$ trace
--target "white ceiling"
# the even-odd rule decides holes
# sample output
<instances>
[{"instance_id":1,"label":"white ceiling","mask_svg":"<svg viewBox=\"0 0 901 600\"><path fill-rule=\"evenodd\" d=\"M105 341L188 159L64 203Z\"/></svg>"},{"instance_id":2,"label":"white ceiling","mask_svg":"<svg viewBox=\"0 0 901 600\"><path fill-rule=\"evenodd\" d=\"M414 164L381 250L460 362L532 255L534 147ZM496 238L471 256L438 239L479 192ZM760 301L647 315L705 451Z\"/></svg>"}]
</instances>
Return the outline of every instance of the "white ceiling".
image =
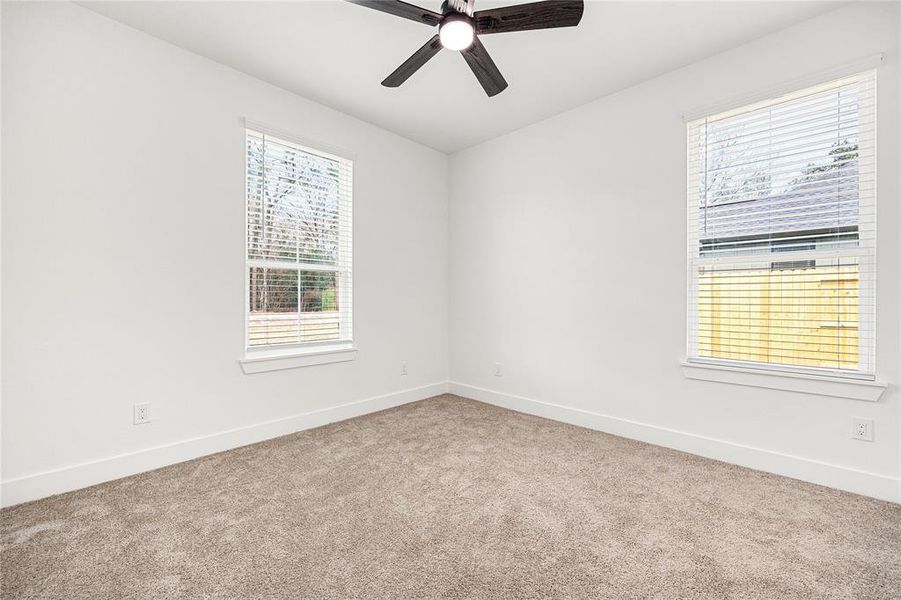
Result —
<instances>
[{"instance_id":1,"label":"white ceiling","mask_svg":"<svg viewBox=\"0 0 901 600\"><path fill-rule=\"evenodd\" d=\"M579 27L481 36L510 86L494 99L486 96L458 52L442 51L398 89L383 88L379 82L435 33L431 27L338 0L285 2L162 2L156 1L80 2L90 9L206 57L449 154L516 129L838 7L836 2L588 2ZM476 8L517 3L476 0ZM421 0L420 5L438 11L440 0Z\"/></svg>"}]
</instances>

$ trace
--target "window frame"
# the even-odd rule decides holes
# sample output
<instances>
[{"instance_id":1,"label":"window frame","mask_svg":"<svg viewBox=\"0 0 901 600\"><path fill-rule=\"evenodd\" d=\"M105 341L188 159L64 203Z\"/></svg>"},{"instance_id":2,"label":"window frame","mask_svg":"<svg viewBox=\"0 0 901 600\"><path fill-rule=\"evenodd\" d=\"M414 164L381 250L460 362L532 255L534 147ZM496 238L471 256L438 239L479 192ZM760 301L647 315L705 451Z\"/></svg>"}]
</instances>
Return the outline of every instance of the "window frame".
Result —
<instances>
[{"instance_id":1,"label":"window frame","mask_svg":"<svg viewBox=\"0 0 901 600\"><path fill-rule=\"evenodd\" d=\"M353 319L355 310L353 280L354 266L354 214L355 188L354 184L356 160L354 153L337 147L304 138L259 122L244 119L242 125L244 184L243 191L244 231L243 248L244 262L243 292L244 298L243 357L238 361L246 374L349 361L355 360L357 352L353 335ZM343 223L348 232L349 252L339 252L336 266L299 262L290 263L249 257L248 163L247 152L248 139L251 134L268 136L289 144L301 151L328 159L349 162L351 169L351 187L348 199L349 207L339 201L339 248L344 233L340 229ZM350 307L346 309L339 307L339 337L335 340L296 342L280 344L250 345L250 271L252 267L275 269L296 270L299 278L303 271L323 271L346 274L349 288ZM300 312L300 298L298 298L298 312ZM349 209L349 215L341 214Z\"/></svg>"},{"instance_id":2,"label":"window frame","mask_svg":"<svg viewBox=\"0 0 901 600\"><path fill-rule=\"evenodd\" d=\"M697 356L697 338L692 335L693 319L697 319L697 312L692 313L692 297L697 297L700 279L695 273L693 256L700 254L699 246L693 248L692 243L700 243L700 238L693 239L690 207L686 223L687 259L686 356L681 365L685 378L811 393L821 395L874 401L878 400L887 385L877 380L876 341L877 298L876 293L876 217L873 218L872 245L862 246L858 252L862 264L865 259L872 267L868 275L872 280L868 285L860 285L858 306L870 306L870 318L860 320L859 326L862 334L865 330L871 345L866 372L777 363L768 363L734 359ZM724 115L734 111L739 114L758 104L762 105L785 96L801 93L822 85L872 72L874 89L873 119L878 122L877 107L879 67L884 61L886 55L881 54L776 87L767 92L691 111L683 116L686 135L686 183L691 183L691 152L690 125L701 119ZM878 126L874 126L872 148L874 168L877 162ZM872 195L872 208L875 214L878 202L878 193L875 188ZM693 197L690 187L686 185L689 200Z\"/></svg>"}]
</instances>

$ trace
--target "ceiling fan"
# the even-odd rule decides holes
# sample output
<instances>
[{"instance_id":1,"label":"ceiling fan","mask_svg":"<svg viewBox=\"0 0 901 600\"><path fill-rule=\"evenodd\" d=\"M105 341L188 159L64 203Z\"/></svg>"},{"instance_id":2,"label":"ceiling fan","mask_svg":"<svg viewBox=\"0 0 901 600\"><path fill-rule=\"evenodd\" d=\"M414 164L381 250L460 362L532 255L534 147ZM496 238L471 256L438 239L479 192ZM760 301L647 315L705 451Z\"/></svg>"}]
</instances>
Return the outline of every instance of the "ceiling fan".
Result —
<instances>
[{"instance_id":1,"label":"ceiling fan","mask_svg":"<svg viewBox=\"0 0 901 600\"><path fill-rule=\"evenodd\" d=\"M504 91L508 84L479 39L479 35L561 27L578 26L583 13L583 0L551 0L473 11L474 0L444 0L439 13L398 0L347 0L353 3L432 26L438 26L438 33L388 76L381 84L387 87L398 87L438 52L441 47L460 52L489 97Z\"/></svg>"}]
</instances>

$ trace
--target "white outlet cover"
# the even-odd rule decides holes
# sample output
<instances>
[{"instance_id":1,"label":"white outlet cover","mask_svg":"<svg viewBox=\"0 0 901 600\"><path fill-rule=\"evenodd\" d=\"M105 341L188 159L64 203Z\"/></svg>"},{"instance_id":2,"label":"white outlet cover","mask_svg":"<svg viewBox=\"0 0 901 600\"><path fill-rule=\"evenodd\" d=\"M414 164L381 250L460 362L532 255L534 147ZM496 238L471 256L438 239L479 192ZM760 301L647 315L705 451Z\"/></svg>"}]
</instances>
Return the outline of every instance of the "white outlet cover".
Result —
<instances>
[{"instance_id":1,"label":"white outlet cover","mask_svg":"<svg viewBox=\"0 0 901 600\"><path fill-rule=\"evenodd\" d=\"M140 403L138 404L134 404L133 409L133 421L134 425L146 424L150 422L150 403Z\"/></svg>"},{"instance_id":2,"label":"white outlet cover","mask_svg":"<svg viewBox=\"0 0 901 600\"><path fill-rule=\"evenodd\" d=\"M851 437L854 439L864 441L874 441L874 419L853 417L852 422Z\"/></svg>"}]
</instances>

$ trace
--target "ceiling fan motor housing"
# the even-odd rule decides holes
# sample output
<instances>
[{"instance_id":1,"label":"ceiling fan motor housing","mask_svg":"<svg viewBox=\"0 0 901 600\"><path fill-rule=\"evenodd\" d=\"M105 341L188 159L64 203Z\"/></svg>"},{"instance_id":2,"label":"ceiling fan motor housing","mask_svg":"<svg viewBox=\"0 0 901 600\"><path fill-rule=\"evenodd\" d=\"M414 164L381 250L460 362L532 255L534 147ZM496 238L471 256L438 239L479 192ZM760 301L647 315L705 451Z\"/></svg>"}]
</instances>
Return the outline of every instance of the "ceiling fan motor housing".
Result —
<instances>
[{"instance_id":1,"label":"ceiling fan motor housing","mask_svg":"<svg viewBox=\"0 0 901 600\"><path fill-rule=\"evenodd\" d=\"M444 0L441 5L441 13L445 15L449 13L453 13L466 14L467 16L471 16L471 10L470 12L471 3L466 0Z\"/></svg>"}]
</instances>

